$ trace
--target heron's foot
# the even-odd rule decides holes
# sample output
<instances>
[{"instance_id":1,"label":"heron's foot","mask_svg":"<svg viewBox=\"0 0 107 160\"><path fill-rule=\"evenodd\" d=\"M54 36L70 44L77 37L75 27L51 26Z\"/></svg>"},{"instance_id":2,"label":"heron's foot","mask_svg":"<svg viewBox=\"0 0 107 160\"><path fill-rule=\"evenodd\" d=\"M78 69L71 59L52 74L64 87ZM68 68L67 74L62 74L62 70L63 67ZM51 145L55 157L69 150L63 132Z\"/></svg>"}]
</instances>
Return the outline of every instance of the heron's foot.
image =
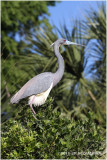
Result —
<instances>
[{"instance_id":1,"label":"heron's foot","mask_svg":"<svg viewBox=\"0 0 107 160\"><path fill-rule=\"evenodd\" d=\"M37 121L37 119L34 114L33 112L33 116Z\"/></svg>"}]
</instances>

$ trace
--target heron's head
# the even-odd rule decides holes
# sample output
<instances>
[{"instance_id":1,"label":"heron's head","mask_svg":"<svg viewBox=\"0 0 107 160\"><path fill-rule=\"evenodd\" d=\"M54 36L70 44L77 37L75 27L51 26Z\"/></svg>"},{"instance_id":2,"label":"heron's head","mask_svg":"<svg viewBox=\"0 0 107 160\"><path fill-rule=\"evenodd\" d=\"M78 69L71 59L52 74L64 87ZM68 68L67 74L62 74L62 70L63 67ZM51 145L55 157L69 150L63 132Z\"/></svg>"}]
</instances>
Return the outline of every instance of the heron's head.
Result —
<instances>
[{"instance_id":1,"label":"heron's head","mask_svg":"<svg viewBox=\"0 0 107 160\"><path fill-rule=\"evenodd\" d=\"M54 46L55 44L59 46L62 45L76 45L85 46L74 42L69 41L63 38L60 39L59 39L53 43L50 47Z\"/></svg>"}]
</instances>

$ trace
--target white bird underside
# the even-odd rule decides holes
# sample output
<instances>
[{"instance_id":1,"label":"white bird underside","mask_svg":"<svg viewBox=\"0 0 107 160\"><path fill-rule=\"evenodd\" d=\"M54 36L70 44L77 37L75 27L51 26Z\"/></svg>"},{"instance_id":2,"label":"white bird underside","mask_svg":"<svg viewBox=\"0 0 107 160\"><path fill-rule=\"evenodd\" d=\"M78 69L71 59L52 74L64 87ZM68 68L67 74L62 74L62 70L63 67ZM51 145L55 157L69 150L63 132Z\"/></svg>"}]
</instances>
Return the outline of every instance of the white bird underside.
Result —
<instances>
[{"instance_id":1,"label":"white bird underside","mask_svg":"<svg viewBox=\"0 0 107 160\"><path fill-rule=\"evenodd\" d=\"M45 91L39 94L30 96L29 99L28 103L30 106L31 102L34 106L39 106L44 104L53 86L53 83L52 83L48 90ZM32 103L32 101L33 101L33 102Z\"/></svg>"}]
</instances>

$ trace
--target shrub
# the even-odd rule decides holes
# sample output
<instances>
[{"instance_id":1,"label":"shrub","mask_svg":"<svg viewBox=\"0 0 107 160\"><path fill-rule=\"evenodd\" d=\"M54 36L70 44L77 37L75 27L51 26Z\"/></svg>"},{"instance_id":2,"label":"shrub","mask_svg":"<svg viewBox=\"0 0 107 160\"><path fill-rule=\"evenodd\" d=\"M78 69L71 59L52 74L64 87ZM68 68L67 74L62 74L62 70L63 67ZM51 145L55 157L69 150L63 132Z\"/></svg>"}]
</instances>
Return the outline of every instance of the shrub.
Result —
<instances>
[{"instance_id":1,"label":"shrub","mask_svg":"<svg viewBox=\"0 0 107 160\"><path fill-rule=\"evenodd\" d=\"M32 116L31 111L31 110L28 106L24 106L15 119L9 119L6 123L2 130L2 134L1 148L2 146L1 155L2 159L40 159L44 158L46 159L53 158L57 159L68 158L80 159L81 158L88 158L92 159L96 158L100 158L103 151L105 147L105 139L103 131L101 127L99 126L94 122L93 113L91 112L88 113L88 120L86 121L79 120L77 121L73 119L68 119L62 116L61 112L55 110L52 104L52 99L50 99L48 103L42 106L35 109L36 113L36 119ZM95 153L97 152L98 154Z\"/></svg>"}]
</instances>

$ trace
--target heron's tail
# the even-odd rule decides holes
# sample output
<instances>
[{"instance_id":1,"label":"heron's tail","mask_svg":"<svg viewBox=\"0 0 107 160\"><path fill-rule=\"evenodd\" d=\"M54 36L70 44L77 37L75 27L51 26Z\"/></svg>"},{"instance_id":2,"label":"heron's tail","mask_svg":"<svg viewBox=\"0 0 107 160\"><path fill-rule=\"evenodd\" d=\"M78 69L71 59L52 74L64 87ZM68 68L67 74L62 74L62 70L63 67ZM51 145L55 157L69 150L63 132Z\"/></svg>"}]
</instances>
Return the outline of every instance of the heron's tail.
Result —
<instances>
[{"instance_id":1,"label":"heron's tail","mask_svg":"<svg viewBox=\"0 0 107 160\"><path fill-rule=\"evenodd\" d=\"M20 98L19 97L18 91L10 100L10 101L12 104L17 103L18 103Z\"/></svg>"}]
</instances>

